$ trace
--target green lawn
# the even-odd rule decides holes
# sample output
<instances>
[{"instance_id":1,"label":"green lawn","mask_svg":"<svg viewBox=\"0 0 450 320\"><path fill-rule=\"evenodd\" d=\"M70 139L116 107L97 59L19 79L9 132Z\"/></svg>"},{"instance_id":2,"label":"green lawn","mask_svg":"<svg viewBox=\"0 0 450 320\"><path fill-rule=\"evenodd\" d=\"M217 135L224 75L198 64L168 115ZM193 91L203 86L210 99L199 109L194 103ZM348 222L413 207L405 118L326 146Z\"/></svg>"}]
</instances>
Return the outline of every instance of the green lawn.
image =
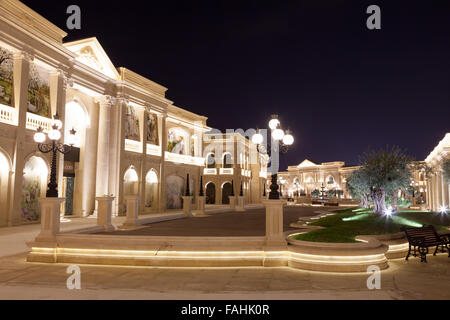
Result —
<instances>
[{"instance_id":1,"label":"green lawn","mask_svg":"<svg viewBox=\"0 0 450 320\"><path fill-rule=\"evenodd\" d=\"M400 232L403 226L410 227L419 227L423 225L434 225L437 230L445 230L450 224L450 214L443 215L439 213L435 213L407 210L396 213L390 218L384 216L382 217L374 215L371 210L363 210L348 209L337 211L336 215L324 217L308 225L321 226L325 228L294 236L293 238L299 240L317 242L348 243L352 243L356 242L355 237L359 235L371 235L390 234Z\"/></svg>"}]
</instances>

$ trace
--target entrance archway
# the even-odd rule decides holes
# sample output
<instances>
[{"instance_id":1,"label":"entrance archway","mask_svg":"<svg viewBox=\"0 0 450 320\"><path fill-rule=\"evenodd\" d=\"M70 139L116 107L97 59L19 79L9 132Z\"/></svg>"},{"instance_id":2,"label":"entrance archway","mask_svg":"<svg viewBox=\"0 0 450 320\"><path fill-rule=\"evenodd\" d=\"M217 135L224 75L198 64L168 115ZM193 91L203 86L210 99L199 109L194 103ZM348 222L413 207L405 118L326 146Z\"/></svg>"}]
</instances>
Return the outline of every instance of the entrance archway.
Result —
<instances>
[{"instance_id":1,"label":"entrance archway","mask_svg":"<svg viewBox=\"0 0 450 320\"><path fill-rule=\"evenodd\" d=\"M231 183L227 182L225 182L222 187L222 204L229 204L230 202L229 197L232 193L232 187Z\"/></svg>"},{"instance_id":2,"label":"entrance archway","mask_svg":"<svg viewBox=\"0 0 450 320\"><path fill-rule=\"evenodd\" d=\"M157 173L152 168L147 174L145 180L145 208L156 208L157 204L158 194L157 195L158 189L158 178Z\"/></svg>"},{"instance_id":3,"label":"entrance archway","mask_svg":"<svg viewBox=\"0 0 450 320\"><path fill-rule=\"evenodd\" d=\"M32 222L39 221L40 217L38 198L45 196L47 184L48 172L48 168L46 162L41 157L33 156L29 158L24 167L22 187L22 198L21 202L22 212L22 220L26 222Z\"/></svg>"},{"instance_id":4,"label":"entrance archway","mask_svg":"<svg viewBox=\"0 0 450 320\"><path fill-rule=\"evenodd\" d=\"M215 198L216 194L215 187L214 183L210 182L206 185L206 204L215 204Z\"/></svg>"}]
</instances>

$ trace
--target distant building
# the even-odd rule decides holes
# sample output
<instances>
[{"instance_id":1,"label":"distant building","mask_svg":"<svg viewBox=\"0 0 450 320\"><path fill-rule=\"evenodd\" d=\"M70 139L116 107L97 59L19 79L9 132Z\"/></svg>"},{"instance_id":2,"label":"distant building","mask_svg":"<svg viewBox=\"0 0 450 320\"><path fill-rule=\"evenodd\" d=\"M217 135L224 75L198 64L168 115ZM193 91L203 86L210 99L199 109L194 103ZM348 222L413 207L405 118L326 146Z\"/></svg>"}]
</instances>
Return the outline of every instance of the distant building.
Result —
<instances>
[{"instance_id":1,"label":"distant building","mask_svg":"<svg viewBox=\"0 0 450 320\"><path fill-rule=\"evenodd\" d=\"M314 190L321 190L322 186L324 187L326 191L331 190L342 191L342 198L351 198L347 188L346 181L350 174L359 168L358 166L345 166L345 162L330 162L318 164L306 159L297 166L289 166L287 171L278 173L283 197L293 197L297 195L310 196ZM269 186L270 184L270 176L269 178Z\"/></svg>"}]
</instances>

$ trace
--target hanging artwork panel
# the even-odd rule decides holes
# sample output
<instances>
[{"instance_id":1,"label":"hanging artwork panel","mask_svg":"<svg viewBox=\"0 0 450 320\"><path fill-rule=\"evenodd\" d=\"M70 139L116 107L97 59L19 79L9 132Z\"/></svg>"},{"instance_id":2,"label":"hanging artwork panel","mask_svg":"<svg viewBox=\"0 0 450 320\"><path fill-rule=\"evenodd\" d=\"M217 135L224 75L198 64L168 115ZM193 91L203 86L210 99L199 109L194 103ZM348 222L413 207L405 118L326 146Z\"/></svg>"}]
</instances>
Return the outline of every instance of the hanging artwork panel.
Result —
<instances>
[{"instance_id":1,"label":"hanging artwork panel","mask_svg":"<svg viewBox=\"0 0 450 320\"><path fill-rule=\"evenodd\" d=\"M0 104L7 105L5 106L13 107L13 60L12 53L8 50L0 47Z\"/></svg>"},{"instance_id":2,"label":"hanging artwork panel","mask_svg":"<svg viewBox=\"0 0 450 320\"><path fill-rule=\"evenodd\" d=\"M28 112L29 112L45 117L50 117L50 75L49 71L42 67L34 63L30 63L30 67L28 87Z\"/></svg>"},{"instance_id":3,"label":"hanging artwork panel","mask_svg":"<svg viewBox=\"0 0 450 320\"><path fill-rule=\"evenodd\" d=\"M128 105L127 108L127 112L125 122L125 135L126 139L138 141L140 141L139 121L135 107Z\"/></svg>"},{"instance_id":4,"label":"hanging artwork panel","mask_svg":"<svg viewBox=\"0 0 450 320\"><path fill-rule=\"evenodd\" d=\"M158 128L158 119L156 114L153 114L147 113L146 119L147 127L147 143L154 145L159 145Z\"/></svg>"}]
</instances>

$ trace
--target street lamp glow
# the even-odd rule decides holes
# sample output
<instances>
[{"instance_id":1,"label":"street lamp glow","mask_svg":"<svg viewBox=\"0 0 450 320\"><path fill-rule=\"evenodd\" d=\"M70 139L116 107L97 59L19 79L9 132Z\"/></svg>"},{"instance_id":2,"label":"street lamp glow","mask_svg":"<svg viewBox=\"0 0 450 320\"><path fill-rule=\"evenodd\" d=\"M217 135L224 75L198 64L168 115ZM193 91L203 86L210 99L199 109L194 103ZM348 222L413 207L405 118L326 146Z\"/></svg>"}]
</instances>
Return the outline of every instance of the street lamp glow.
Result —
<instances>
[{"instance_id":1,"label":"street lamp glow","mask_svg":"<svg viewBox=\"0 0 450 320\"><path fill-rule=\"evenodd\" d=\"M46 139L46 137L43 131L43 128L41 127L40 126L37 130L37 131L34 136L34 138L35 142L39 143L43 143Z\"/></svg>"},{"instance_id":2,"label":"street lamp glow","mask_svg":"<svg viewBox=\"0 0 450 320\"><path fill-rule=\"evenodd\" d=\"M288 132L283 138L283 142L284 144L289 146L293 144L294 142L294 137Z\"/></svg>"},{"instance_id":3,"label":"street lamp glow","mask_svg":"<svg viewBox=\"0 0 450 320\"><path fill-rule=\"evenodd\" d=\"M263 134L258 133L254 134L252 138L252 142L256 145L262 144L264 139L262 135Z\"/></svg>"},{"instance_id":4,"label":"street lamp glow","mask_svg":"<svg viewBox=\"0 0 450 320\"><path fill-rule=\"evenodd\" d=\"M68 133L70 133L68 139L68 143L70 146L74 146L77 142L76 132L75 129L73 129Z\"/></svg>"},{"instance_id":5,"label":"street lamp glow","mask_svg":"<svg viewBox=\"0 0 450 320\"><path fill-rule=\"evenodd\" d=\"M61 137L61 133L57 128L56 130L56 125L48 132L48 136L51 140L56 141L60 139Z\"/></svg>"},{"instance_id":6,"label":"street lamp glow","mask_svg":"<svg viewBox=\"0 0 450 320\"><path fill-rule=\"evenodd\" d=\"M442 205L441 207L440 205L439 212L442 214L447 214L448 208L447 206Z\"/></svg>"},{"instance_id":7,"label":"street lamp glow","mask_svg":"<svg viewBox=\"0 0 450 320\"><path fill-rule=\"evenodd\" d=\"M283 140L283 139L285 135L283 130L281 129L276 129L272 132L272 136L274 140L279 141Z\"/></svg>"},{"instance_id":8,"label":"street lamp glow","mask_svg":"<svg viewBox=\"0 0 450 320\"><path fill-rule=\"evenodd\" d=\"M269 128L273 130L277 129L280 125L280 121L276 118L274 118L269 121Z\"/></svg>"}]
</instances>

